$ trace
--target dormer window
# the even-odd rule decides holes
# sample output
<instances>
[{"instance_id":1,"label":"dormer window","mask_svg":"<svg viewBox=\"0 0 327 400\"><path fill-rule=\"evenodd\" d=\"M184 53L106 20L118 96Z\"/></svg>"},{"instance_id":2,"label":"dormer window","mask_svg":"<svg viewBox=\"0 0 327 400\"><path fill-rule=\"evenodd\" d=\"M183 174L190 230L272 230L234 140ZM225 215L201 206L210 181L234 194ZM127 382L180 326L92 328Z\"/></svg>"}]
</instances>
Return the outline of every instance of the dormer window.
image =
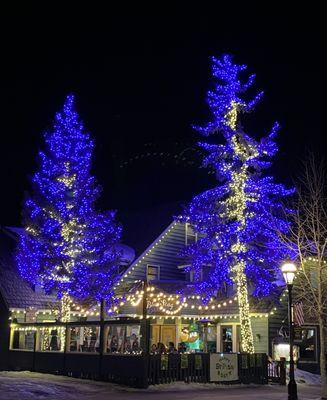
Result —
<instances>
[{"instance_id":1,"label":"dormer window","mask_svg":"<svg viewBox=\"0 0 327 400\"><path fill-rule=\"evenodd\" d=\"M208 279L209 276L211 271L211 265L203 265L200 269L197 275L194 270L195 269L191 269L191 265L189 264L185 264L187 265L179 265L177 269L184 270L185 274L185 277L186 281L193 282L201 282Z\"/></svg>"},{"instance_id":2,"label":"dormer window","mask_svg":"<svg viewBox=\"0 0 327 400\"><path fill-rule=\"evenodd\" d=\"M185 244L188 245L196 243L198 239L198 235L193 228L191 224L187 223L185 225Z\"/></svg>"}]
</instances>

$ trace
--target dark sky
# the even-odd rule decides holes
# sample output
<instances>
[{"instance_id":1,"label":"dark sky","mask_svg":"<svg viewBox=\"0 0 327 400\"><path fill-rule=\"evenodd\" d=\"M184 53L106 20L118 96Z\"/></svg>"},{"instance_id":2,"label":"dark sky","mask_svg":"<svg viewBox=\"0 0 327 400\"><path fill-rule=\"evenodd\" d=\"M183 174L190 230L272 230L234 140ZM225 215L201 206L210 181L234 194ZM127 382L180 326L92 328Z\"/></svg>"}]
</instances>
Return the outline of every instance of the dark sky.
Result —
<instances>
[{"instance_id":1,"label":"dark sky","mask_svg":"<svg viewBox=\"0 0 327 400\"><path fill-rule=\"evenodd\" d=\"M265 90L265 98L255 113L249 117L248 133L258 136L268 131L273 121L278 120L283 125L278 140L280 152L275 161L272 171L278 180L288 183L297 176L302 159L307 149L323 154L326 149L326 133L322 128L325 76L323 29L319 17L319 10L298 10L269 9L267 4L265 9L252 11L211 9L191 15L170 13L137 14L133 15L99 10L81 17L65 18L34 14L33 10L3 13L1 27L1 136L0 157L2 188L1 194L0 225L14 225L19 223L23 192L29 188L28 175L35 171L37 150L42 146L42 133L50 126L55 112L59 110L67 93L73 92L77 95L78 110L87 128L95 139L94 172L104 189L100 204L102 208L114 208L123 213L158 204L190 199L192 195L214 184L212 176L199 167L199 157L195 144L199 136L190 128L193 123L204 123L209 116L205 101L206 92L210 86L209 56L233 53L237 62L248 64L249 71L257 73L257 88Z\"/></svg>"}]
</instances>

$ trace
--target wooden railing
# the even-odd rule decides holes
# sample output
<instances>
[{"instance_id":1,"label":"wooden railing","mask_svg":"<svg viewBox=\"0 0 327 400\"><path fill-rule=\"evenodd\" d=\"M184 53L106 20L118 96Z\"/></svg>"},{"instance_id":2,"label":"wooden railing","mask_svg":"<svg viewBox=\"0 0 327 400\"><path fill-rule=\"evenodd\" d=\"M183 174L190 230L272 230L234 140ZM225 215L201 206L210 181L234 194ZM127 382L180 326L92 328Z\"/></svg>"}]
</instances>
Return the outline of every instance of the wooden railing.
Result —
<instances>
[{"instance_id":1,"label":"wooden railing","mask_svg":"<svg viewBox=\"0 0 327 400\"><path fill-rule=\"evenodd\" d=\"M286 360L284 359L279 360L281 361L269 361L268 364L268 380L273 383L278 383L281 385L286 385Z\"/></svg>"},{"instance_id":2,"label":"wooden railing","mask_svg":"<svg viewBox=\"0 0 327 400\"><path fill-rule=\"evenodd\" d=\"M192 382L202 382L204 383L209 382L209 361L210 355L206 353L201 353L197 354L176 354L150 355L148 369L148 380L150 385L165 383L169 383L177 381Z\"/></svg>"},{"instance_id":3,"label":"wooden railing","mask_svg":"<svg viewBox=\"0 0 327 400\"><path fill-rule=\"evenodd\" d=\"M8 359L8 370L26 370L71 376L81 378L95 379L113 382L130 386L144 388L150 385L180 381L205 383L210 382L210 354L206 353L178 354L145 354L141 355L97 353L68 352L66 343L65 351L51 351L43 352L37 350L34 344L34 350L9 350ZM250 383L265 384L272 382L286 384L286 374L285 361L269 363L266 353L249 354L237 353L238 380L223 383ZM79 323L65 324L66 338L68 326L85 325L90 323ZM34 324L34 327L46 326L46 324Z\"/></svg>"},{"instance_id":4,"label":"wooden railing","mask_svg":"<svg viewBox=\"0 0 327 400\"><path fill-rule=\"evenodd\" d=\"M72 376L78 378L84 378L108 381L135 387L147 387L151 385L181 381L188 383L193 382L210 383L210 354L206 353L186 354L142 355L114 355L106 354L102 356L98 354L37 352L10 350L9 355L9 370L27 370ZM266 354L238 354L238 380L231 382L221 382L223 383L266 384L270 381L285 384L286 377L284 363L277 363L277 368L268 362Z\"/></svg>"}]
</instances>

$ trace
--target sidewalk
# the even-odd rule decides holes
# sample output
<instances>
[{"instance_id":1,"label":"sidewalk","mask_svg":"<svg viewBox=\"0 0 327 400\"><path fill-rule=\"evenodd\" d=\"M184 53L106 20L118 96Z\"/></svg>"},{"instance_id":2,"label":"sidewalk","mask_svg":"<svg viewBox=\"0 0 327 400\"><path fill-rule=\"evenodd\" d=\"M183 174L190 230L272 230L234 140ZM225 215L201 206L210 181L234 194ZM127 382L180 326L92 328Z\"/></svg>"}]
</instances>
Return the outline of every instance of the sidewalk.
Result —
<instances>
[{"instance_id":1,"label":"sidewalk","mask_svg":"<svg viewBox=\"0 0 327 400\"><path fill-rule=\"evenodd\" d=\"M56 400L60 399L71 400L165 400L199 400L241 400L287 400L287 387L277 385L257 386L253 385L221 386L213 384L186 384L181 382L170 384L152 386L145 390L131 389L108 383L77 379L67 377L36 373L26 372L0 372L0 400ZM320 385L298 384L299 400L319 400Z\"/></svg>"}]
</instances>

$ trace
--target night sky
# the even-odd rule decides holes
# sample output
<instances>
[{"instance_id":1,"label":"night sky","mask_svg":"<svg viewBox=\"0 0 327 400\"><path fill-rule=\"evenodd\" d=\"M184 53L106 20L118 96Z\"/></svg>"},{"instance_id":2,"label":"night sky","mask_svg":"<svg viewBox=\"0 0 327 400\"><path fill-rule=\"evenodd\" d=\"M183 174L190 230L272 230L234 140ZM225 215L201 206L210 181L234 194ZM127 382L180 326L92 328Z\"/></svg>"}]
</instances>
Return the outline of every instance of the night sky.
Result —
<instances>
[{"instance_id":1,"label":"night sky","mask_svg":"<svg viewBox=\"0 0 327 400\"><path fill-rule=\"evenodd\" d=\"M326 133L323 129L323 118L325 74L323 28L318 17L319 11L300 10L296 13L283 10L269 10L267 5L260 14L231 13L209 9L206 16L200 12L190 15L166 13L131 15L97 12L77 18L57 19L49 14L39 17L30 10L26 13L3 13L1 27L1 158L1 225L16 225L20 223L20 212L24 191L29 189L29 177L37 168L36 158L38 150L42 145L42 133L50 127L55 112L60 110L65 96L72 92L76 94L79 113L96 143L93 171L104 190L99 205L102 209L115 208L120 213L129 213L155 205L188 200L196 193L215 184L213 176L200 167L200 155L195 145L199 137L191 125L205 123L210 116L205 101L206 92L210 87L210 56L231 53L238 62L248 64L249 71L257 74L257 88L265 91L265 98L244 124L248 133L258 137L269 130L274 121L278 120L282 126L278 139L280 151L276 158L272 172L278 180L288 184L298 176L301 163L307 149L323 155L326 148Z\"/></svg>"}]
</instances>

